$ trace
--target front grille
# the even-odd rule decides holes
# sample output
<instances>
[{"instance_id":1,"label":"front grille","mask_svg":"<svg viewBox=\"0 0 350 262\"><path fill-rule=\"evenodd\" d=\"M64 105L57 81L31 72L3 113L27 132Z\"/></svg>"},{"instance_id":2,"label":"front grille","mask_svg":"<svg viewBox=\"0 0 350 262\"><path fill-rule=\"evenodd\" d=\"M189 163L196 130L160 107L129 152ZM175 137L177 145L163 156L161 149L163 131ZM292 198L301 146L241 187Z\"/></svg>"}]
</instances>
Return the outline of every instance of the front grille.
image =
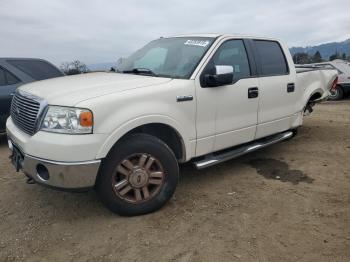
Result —
<instances>
[{"instance_id":1,"label":"front grille","mask_svg":"<svg viewBox=\"0 0 350 262\"><path fill-rule=\"evenodd\" d=\"M11 117L16 126L26 133L30 135L34 134L36 130L36 122L40 107L40 102L37 101L28 96L23 95L18 92L16 92L12 100L11 109Z\"/></svg>"}]
</instances>

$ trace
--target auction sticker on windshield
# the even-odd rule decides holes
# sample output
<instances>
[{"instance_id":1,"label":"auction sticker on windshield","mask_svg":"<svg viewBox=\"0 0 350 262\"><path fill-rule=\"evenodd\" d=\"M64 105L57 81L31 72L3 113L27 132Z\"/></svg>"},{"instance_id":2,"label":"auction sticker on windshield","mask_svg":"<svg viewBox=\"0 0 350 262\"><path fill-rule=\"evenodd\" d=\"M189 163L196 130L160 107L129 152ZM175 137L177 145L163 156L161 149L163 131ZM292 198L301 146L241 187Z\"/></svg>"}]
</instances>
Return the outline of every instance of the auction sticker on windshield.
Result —
<instances>
[{"instance_id":1,"label":"auction sticker on windshield","mask_svg":"<svg viewBox=\"0 0 350 262\"><path fill-rule=\"evenodd\" d=\"M197 46L206 47L210 42L206 40L207 41L199 40L187 40L184 44L184 45Z\"/></svg>"}]
</instances>

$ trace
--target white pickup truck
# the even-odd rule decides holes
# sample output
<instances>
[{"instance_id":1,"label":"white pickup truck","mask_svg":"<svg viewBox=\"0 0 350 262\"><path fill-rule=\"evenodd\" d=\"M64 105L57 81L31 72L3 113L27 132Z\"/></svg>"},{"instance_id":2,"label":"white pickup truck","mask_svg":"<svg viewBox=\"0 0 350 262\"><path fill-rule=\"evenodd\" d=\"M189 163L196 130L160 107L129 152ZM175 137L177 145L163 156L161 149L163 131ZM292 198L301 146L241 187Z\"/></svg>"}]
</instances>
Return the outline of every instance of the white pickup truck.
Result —
<instances>
[{"instance_id":1,"label":"white pickup truck","mask_svg":"<svg viewBox=\"0 0 350 262\"><path fill-rule=\"evenodd\" d=\"M119 65L117 72L101 72L51 79L24 85L16 93L12 101L11 114L7 122L7 131L12 163L17 170L21 170L34 182L56 188L76 190L95 188L103 203L111 210L122 215L137 215L152 212L163 206L172 196L178 183L179 171L178 164L190 161L199 169L207 167L291 137L302 124L304 111L313 103L328 98L330 89L337 83L337 71L301 69L297 73L287 46L275 39L245 36L205 34L180 36L156 39L137 51Z\"/></svg>"}]
</instances>

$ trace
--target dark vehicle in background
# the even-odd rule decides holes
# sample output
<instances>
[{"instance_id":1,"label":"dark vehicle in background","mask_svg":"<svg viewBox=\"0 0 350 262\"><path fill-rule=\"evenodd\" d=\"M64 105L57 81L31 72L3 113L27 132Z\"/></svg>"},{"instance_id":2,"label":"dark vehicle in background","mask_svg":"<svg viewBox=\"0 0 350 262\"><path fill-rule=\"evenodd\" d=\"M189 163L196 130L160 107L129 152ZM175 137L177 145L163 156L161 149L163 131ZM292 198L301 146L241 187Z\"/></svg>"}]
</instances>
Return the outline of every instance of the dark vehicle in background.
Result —
<instances>
[{"instance_id":1,"label":"dark vehicle in background","mask_svg":"<svg viewBox=\"0 0 350 262\"><path fill-rule=\"evenodd\" d=\"M6 130L5 126L6 120L10 114L10 109L12 97L15 91L20 85L31 82L41 80L59 77L64 75L59 69L50 63L46 61L41 59L23 58L0 58L0 133L4 133Z\"/></svg>"}]
</instances>

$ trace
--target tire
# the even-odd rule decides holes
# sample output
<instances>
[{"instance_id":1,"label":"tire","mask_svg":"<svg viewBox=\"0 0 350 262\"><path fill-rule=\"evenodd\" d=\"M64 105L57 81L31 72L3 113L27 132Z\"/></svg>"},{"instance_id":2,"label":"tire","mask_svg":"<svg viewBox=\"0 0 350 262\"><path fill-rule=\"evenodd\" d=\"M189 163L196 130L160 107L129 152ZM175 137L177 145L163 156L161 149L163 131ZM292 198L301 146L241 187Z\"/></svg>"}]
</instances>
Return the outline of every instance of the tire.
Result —
<instances>
[{"instance_id":1,"label":"tire","mask_svg":"<svg viewBox=\"0 0 350 262\"><path fill-rule=\"evenodd\" d=\"M177 160L174 154L168 146L162 141L155 137L145 134L132 134L121 141L114 146L102 163L96 184L96 190L101 200L112 212L125 216L131 216L140 215L153 212L161 208L172 196L175 191L179 178L179 169Z\"/></svg>"},{"instance_id":2,"label":"tire","mask_svg":"<svg viewBox=\"0 0 350 262\"><path fill-rule=\"evenodd\" d=\"M331 94L328 99L329 100L333 101L340 100L344 97L344 92L341 86L337 86L335 90L334 91L330 91L331 93Z\"/></svg>"}]
</instances>

